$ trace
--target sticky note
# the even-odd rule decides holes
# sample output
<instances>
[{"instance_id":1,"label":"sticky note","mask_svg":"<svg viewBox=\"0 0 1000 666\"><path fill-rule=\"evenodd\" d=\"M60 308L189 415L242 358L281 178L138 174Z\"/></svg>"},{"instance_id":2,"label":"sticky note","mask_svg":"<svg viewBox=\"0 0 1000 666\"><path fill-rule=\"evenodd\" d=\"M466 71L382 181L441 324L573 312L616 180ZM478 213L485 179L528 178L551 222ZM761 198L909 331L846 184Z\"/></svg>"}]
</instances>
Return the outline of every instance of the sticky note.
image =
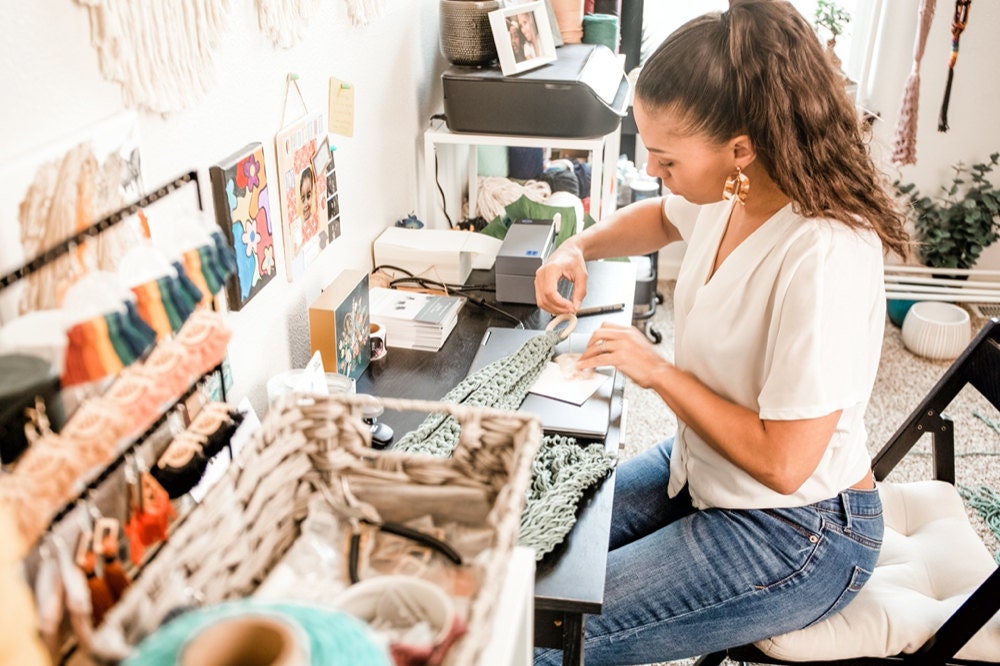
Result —
<instances>
[{"instance_id":1,"label":"sticky note","mask_svg":"<svg viewBox=\"0 0 1000 666\"><path fill-rule=\"evenodd\" d=\"M348 137L353 137L354 121L354 108L355 90L351 84L335 77L330 77L329 84L329 102L328 129L330 133Z\"/></svg>"}]
</instances>

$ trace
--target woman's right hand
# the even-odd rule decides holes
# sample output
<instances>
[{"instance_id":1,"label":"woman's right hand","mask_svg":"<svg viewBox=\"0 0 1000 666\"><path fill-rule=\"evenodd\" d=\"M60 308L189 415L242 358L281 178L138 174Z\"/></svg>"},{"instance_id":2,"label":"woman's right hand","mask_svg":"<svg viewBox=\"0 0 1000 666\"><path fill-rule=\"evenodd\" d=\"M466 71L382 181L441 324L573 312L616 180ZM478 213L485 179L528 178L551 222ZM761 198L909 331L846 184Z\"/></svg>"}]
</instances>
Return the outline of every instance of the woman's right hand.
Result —
<instances>
[{"instance_id":1,"label":"woman's right hand","mask_svg":"<svg viewBox=\"0 0 1000 666\"><path fill-rule=\"evenodd\" d=\"M554 252L536 272L534 280L536 303L539 308L554 315L577 312L586 294L587 273L584 255L572 239L568 239ZM567 299L558 292L559 281L563 278L573 284L571 299Z\"/></svg>"}]
</instances>

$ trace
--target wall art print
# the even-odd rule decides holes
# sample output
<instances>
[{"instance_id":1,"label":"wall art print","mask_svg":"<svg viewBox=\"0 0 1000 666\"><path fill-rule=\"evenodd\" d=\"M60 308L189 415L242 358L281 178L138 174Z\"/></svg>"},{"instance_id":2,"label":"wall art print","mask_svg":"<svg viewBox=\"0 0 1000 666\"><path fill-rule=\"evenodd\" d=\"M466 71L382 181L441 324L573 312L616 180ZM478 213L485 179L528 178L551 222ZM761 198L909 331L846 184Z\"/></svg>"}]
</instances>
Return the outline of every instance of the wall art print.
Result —
<instances>
[{"instance_id":1,"label":"wall art print","mask_svg":"<svg viewBox=\"0 0 1000 666\"><path fill-rule=\"evenodd\" d=\"M282 227L282 241L287 279L291 281L301 276L330 240L328 228L326 197L327 180L324 172L317 173L317 162L325 168L329 155L324 114L320 112L309 113L277 133L275 139L276 160L278 171Z\"/></svg>"},{"instance_id":2,"label":"wall art print","mask_svg":"<svg viewBox=\"0 0 1000 666\"><path fill-rule=\"evenodd\" d=\"M227 280L227 301L230 310L239 310L268 284L277 274L270 195L272 191L265 167L263 144L259 142L252 142L239 151L209 168L216 219L234 250L238 271Z\"/></svg>"}]
</instances>

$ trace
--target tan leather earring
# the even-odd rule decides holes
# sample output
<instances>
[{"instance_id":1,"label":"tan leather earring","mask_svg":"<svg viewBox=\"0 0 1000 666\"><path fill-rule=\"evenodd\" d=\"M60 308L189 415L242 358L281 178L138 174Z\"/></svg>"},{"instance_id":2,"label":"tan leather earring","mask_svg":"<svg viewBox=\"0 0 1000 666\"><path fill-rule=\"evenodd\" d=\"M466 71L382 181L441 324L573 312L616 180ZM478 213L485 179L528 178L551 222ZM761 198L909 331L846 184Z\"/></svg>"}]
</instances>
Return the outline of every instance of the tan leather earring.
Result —
<instances>
[{"instance_id":1,"label":"tan leather earring","mask_svg":"<svg viewBox=\"0 0 1000 666\"><path fill-rule=\"evenodd\" d=\"M724 186L723 195L725 199L729 200L736 198L740 204L744 204L750 189L750 184L749 179L737 165L735 174L727 178Z\"/></svg>"}]
</instances>

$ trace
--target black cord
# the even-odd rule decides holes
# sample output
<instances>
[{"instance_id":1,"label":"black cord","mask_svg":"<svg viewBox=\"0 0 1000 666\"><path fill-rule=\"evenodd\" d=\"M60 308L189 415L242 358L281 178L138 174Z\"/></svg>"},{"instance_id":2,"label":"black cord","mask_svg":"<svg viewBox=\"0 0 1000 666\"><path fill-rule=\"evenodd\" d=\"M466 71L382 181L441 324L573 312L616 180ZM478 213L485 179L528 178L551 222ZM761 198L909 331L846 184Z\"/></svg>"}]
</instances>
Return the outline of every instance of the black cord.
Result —
<instances>
[{"instance_id":1,"label":"black cord","mask_svg":"<svg viewBox=\"0 0 1000 666\"><path fill-rule=\"evenodd\" d=\"M435 149L434 161L435 169L435 183L440 194L441 198L441 209L448 223L450 229L454 229L454 225L447 211L446 203L447 203L445 194L439 180L439 175L438 156Z\"/></svg>"}]
</instances>

